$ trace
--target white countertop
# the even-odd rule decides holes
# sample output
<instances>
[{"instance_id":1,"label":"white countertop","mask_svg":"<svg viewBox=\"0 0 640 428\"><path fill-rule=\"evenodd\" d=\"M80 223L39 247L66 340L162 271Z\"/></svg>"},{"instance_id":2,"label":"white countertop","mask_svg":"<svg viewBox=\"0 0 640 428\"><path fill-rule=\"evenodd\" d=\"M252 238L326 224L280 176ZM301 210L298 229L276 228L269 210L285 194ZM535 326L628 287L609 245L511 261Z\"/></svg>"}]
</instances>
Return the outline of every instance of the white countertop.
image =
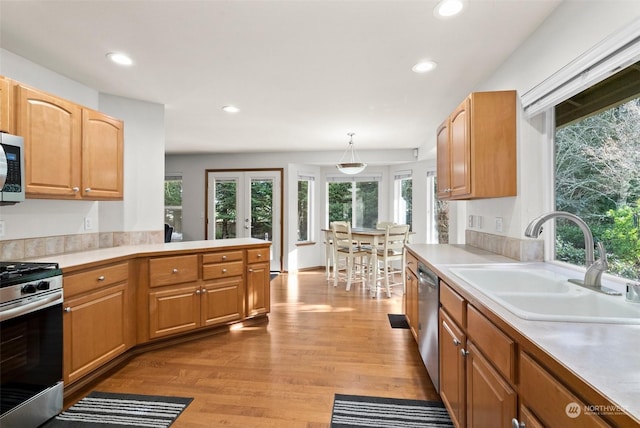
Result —
<instances>
[{"instance_id":1,"label":"white countertop","mask_svg":"<svg viewBox=\"0 0 640 428\"><path fill-rule=\"evenodd\" d=\"M30 261L57 262L62 270L81 266L107 262L119 259L138 256L159 256L164 252L201 251L212 250L237 246L248 246L262 244L270 244L270 242L252 238L237 238L233 239L196 241L175 242L158 244L135 245L123 246L84 251L75 253L48 256L36 259L30 259Z\"/></svg>"},{"instance_id":2,"label":"white countertop","mask_svg":"<svg viewBox=\"0 0 640 428\"><path fill-rule=\"evenodd\" d=\"M409 244L409 248L422 259L427 262L440 277L463 288L484 306L541 349L563 366L640 423L640 325L607 324L568 322L530 321L518 317L458 277L450 273L448 266L458 264L502 263L518 263L517 261L472 247L461 245L447 245ZM590 403L596 405L607 403Z\"/></svg>"}]
</instances>

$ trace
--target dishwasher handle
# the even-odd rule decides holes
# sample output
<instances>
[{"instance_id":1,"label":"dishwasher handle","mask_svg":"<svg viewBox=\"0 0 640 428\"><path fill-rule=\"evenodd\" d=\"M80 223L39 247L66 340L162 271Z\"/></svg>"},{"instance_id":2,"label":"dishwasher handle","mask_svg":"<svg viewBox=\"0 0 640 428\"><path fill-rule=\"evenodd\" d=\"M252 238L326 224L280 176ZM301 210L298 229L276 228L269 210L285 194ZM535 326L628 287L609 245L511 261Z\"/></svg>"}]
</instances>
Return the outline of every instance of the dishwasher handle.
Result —
<instances>
[{"instance_id":1,"label":"dishwasher handle","mask_svg":"<svg viewBox=\"0 0 640 428\"><path fill-rule=\"evenodd\" d=\"M421 263L419 263L417 272L418 276L419 284L428 286L431 288L437 289L438 280L437 275Z\"/></svg>"}]
</instances>

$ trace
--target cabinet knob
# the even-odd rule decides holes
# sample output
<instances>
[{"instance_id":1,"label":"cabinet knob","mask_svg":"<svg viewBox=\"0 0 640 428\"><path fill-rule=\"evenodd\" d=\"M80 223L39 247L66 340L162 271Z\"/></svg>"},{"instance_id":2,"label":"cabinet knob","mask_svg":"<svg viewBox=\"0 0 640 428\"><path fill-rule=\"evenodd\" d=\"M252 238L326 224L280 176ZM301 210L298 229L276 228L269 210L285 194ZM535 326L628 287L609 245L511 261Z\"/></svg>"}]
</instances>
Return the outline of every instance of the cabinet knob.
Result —
<instances>
[{"instance_id":1,"label":"cabinet knob","mask_svg":"<svg viewBox=\"0 0 640 428\"><path fill-rule=\"evenodd\" d=\"M226 267L225 269L224 267L222 270L222 273L226 273L227 271Z\"/></svg>"},{"instance_id":2,"label":"cabinet knob","mask_svg":"<svg viewBox=\"0 0 640 428\"><path fill-rule=\"evenodd\" d=\"M261 258L262 256L261 252L260 254L259 252L257 255L257 258Z\"/></svg>"},{"instance_id":3,"label":"cabinet knob","mask_svg":"<svg viewBox=\"0 0 640 428\"><path fill-rule=\"evenodd\" d=\"M172 271L173 275L174 274L178 273L178 269L177 268L173 268Z\"/></svg>"},{"instance_id":4,"label":"cabinet knob","mask_svg":"<svg viewBox=\"0 0 640 428\"><path fill-rule=\"evenodd\" d=\"M64 310L64 312L68 313L71 312L71 307L65 307Z\"/></svg>"},{"instance_id":5,"label":"cabinet knob","mask_svg":"<svg viewBox=\"0 0 640 428\"><path fill-rule=\"evenodd\" d=\"M196 292L197 295L201 294L201 290L199 289L197 289Z\"/></svg>"},{"instance_id":6,"label":"cabinet knob","mask_svg":"<svg viewBox=\"0 0 640 428\"><path fill-rule=\"evenodd\" d=\"M526 426L524 422L520 422L515 418L513 418L512 421L512 428L525 428Z\"/></svg>"},{"instance_id":7,"label":"cabinet knob","mask_svg":"<svg viewBox=\"0 0 640 428\"><path fill-rule=\"evenodd\" d=\"M105 280L105 276L102 275L98 277L97 280L99 281L103 281Z\"/></svg>"},{"instance_id":8,"label":"cabinet knob","mask_svg":"<svg viewBox=\"0 0 640 428\"><path fill-rule=\"evenodd\" d=\"M251 269L248 269L249 272L253 272L254 270L250 268Z\"/></svg>"},{"instance_id":9,"label":"cabinet knob","mask_svg":"<svg viewBox=\"0 0 640 428\"><path fill-rule=\"evenodd\" d=\"M225 256L224 254L222 257L222 260L226 260L227 258L226 254Z\"/></svg>"},{"instance_id":10,"label":"cabinet knob","mask_svg":"<svg viewBox=\"0 0 640 428\"><path fill-rule=\"evenodd\" d=\"M408 280L412 280L413 278L411 274L408 274L407 277Z\"/></svg>"},{"instance_id":11,"label":"cabinet knob","mask_svg":"<svg viewBox=\"0 0 640 428\"><path fill-rule=\"evenodd\" d=\"M74 192L78 192L80 190L79 187L73 187L72 190Z\"/></svg>"},{"instance_id":12,"label":"cabinet knob","mask_svg":"<svg viewBox=\"0 0 640 428\"><path fill-rule=\"evenodd\" d=\"M461 349L460 352L463 357L465 357L469 355L469 351L465 350L466 349Z\"/></svg>"},{"instance_id":13,"label":"cabinet knob","mask_svg":"<svg viewBox=\"0 0 640 428\"><path fill-rule=\"evenodd\" d=\"M92 189L90 188L85 188L85 193L87 193L91 192Z\"/></svg>"},{"instance_id":14,"label":"cabinet knob","mask_svg":"<svg viewBox=\"0 0 640 428\"><path fill-rule=\"evenodd\" d=\"M455 346L458 346L462 343L457 339L453 339L453 342Z\"/></svg>"}]
</instances>

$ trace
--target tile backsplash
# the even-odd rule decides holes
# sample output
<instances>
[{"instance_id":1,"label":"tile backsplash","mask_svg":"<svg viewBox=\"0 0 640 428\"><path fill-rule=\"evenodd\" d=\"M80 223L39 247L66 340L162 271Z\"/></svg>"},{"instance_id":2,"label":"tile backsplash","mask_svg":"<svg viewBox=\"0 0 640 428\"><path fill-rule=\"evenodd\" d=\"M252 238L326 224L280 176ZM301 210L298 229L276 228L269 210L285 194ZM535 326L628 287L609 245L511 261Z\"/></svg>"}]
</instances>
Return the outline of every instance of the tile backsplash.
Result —
<instances>
[{"instance_id":1,"label":"tile backsplash","mask_svg":"<svg viewBox=\"0 0 640 428\"><path fill-rule=\"evenodd\" d=\"M9 261L27 258L36 258L96 249L130 245L153 244L160 244L164 242L164 231L136 231L134 232L107 232L83 234L65 235L37 238L32 238L0 241L0 260Z\"/></svg>"},{"instance_id":2,"label":"tile backsplash","mask_svg":"<svg viewBox=\"0 0 640 428\"><path fill-rule=\"evenodd\" d=\"M538 239L522 239L486 233L467 229L465 232L465 244L482 249L520 261L527 262L544 261L544 254L543 241Z\"/></svg>"}]
</instances>

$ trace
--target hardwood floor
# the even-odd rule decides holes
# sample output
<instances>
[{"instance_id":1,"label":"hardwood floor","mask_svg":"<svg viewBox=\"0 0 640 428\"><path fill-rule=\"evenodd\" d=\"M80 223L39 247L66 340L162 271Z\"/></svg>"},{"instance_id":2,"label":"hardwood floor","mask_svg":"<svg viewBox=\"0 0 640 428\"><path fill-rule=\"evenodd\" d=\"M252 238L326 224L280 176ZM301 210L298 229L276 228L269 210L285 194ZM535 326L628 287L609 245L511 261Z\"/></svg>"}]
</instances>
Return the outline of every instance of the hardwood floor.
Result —
<instances>
[{"instance_id":1,"label":"hardwood floor","mask_svg":"<svg viewBox=\"0 0 640 428\"><path fill-rule=\"evenodd\" d=\"M418 353L417 346L409 330L390 328L387 313L402 313L401 288L396 288L391 298L381 297L372 300L359 284L353 284L351 292L346 292L343 285L335 288L326 281L323 270L293 274L281 274L271 282L271 312L265 324L237 330L138 355L115 373L93 385L90 389L100 391L193 397L194 400L171 428L249 427L264 428L303 427L314 428L329 427L334 393L432 400L439 400Z\"/></svg>"}]
</instances>

